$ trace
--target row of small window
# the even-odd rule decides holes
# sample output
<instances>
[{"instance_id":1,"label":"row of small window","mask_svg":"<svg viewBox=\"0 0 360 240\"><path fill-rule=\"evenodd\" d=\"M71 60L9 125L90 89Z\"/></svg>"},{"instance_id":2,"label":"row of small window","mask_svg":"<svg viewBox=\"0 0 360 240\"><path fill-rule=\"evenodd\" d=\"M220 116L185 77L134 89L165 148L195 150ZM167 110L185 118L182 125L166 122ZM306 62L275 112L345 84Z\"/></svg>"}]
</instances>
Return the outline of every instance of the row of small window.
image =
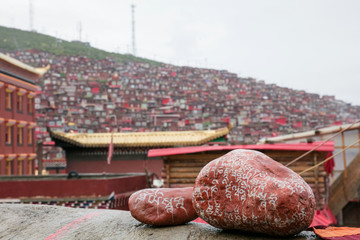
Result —
<instances>
[{"instance_id":1,"label":"row of small window","mask_svg":"<svg viewBox=\"0 0 360 240\"><path fill-rule=\"evenodd\" d=\"M5 144L8 145L12 145L14 140L13 131L13 126L6 126L5 129ZM22 127L17 127L16 141L18 145L23 145L24 141L24 128ZM27 137L26 142L28 145L32 145L33 143L33 128L27 128Z\"/></svg>"},{"instance_id":2,"label":"row of small window","mask_svg":"<svg viewBox=\"0 0 360 240\"><path fill-rule=\"evenodd\" d=\"M5 168L5 174L8 176L14 175L21 176L25 174L30 175L34 174L33 173L33 167L34 161L32 160L28 160L27 165L27 170L25 173L24 168L24 161L22 160L18 160L17 163L17 169L15 169L15 164L14 160L10 160L12 161L6 161ZM1 167L1 163L0 165ZM0 172L1 174L1 170Z\"/></svg>"},{"instance_id":3,"label":"row of small window","mask_svg":"<svg viewBox=\"0 0 360 240\"><path fill-rule=\"evenodd\" d=\"M5 109L8 110L12 110L13 108L13 92L6 91L5 94ZM17 94L16 97L16 108L18 112L23 112L23 108L24 96L21 94ZM32 97L28 97L27 100L27 113L29 114L33 114L34 110L34 98Z\"/></svg>"}]
</instances>

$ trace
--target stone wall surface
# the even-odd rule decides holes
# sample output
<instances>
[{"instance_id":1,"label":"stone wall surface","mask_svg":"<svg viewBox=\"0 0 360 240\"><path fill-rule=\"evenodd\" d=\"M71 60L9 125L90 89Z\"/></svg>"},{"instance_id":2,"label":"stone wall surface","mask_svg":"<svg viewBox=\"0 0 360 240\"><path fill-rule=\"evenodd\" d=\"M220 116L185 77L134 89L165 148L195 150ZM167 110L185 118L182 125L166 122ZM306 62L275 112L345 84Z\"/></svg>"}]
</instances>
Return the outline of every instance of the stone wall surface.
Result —
<instances>
[{"instance_id":1,"label":"stone wall surface","mask_svg":"<svg viewBox=\"0 0 360 240\"><path fill-rule=\"evenodd\" d=\"M257 235L253 235L237 232L220 230L206 224L196 223L191 223L179 226L155 228L141 223L134 219L128 211L112 210L80 209L40 205L0 204L0 239L45 239L50 240L59 239L136 239L155 239L159 240L164 239L213 239L217 240L234 239L242 240L253 239L280 239ZM316 239L315 235L311 232L304 232L299 235L289 239Z\"/></svg>"}]
</instances>

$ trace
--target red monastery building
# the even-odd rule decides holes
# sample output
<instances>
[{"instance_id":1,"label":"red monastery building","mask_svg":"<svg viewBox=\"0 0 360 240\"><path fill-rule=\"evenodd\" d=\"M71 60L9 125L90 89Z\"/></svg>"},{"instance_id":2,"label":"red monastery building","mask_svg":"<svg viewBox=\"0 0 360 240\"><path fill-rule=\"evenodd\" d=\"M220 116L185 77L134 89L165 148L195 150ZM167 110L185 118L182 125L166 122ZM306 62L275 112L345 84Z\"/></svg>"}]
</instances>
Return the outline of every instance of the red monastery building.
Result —
<instances>
[{"instance_id":1,"label":"red monastery building","mask_svg":"<svg viewBox=\"0 0 360 240\"><path fill-rule=\"evenodd\" d=\"M88 173L118 173L141 172L149 171L160 176L163 168L163 163L161 158L157 158L147 159L148 150L155 148L181 147L190 146L200 146L206 144L221 144L225 141L224 137L229 133L230 128L219 128L221 129L197 131L171 131L149 132L93 133L68 133L53 131L49 130L52 139L55 143L55 146L59 146L66 152L67 172ZM112 160L110 165L107 164L107 157L110 143L112 138L114 148Z\"/></svg>"},{"instance_id":2,"label":"red monastery building","mask_svg":"<svg viewBox=\"0 0 360 240\"><path fill-rule=\"evenodd\" d=\"M37 88L34 82L48 70L44 68L34 68L8 56L0 53L0 175L32 175L34 171L36 152L36 146L34 133L35 121L35 116L34 99Z\"/></svg>"}]
</instances>

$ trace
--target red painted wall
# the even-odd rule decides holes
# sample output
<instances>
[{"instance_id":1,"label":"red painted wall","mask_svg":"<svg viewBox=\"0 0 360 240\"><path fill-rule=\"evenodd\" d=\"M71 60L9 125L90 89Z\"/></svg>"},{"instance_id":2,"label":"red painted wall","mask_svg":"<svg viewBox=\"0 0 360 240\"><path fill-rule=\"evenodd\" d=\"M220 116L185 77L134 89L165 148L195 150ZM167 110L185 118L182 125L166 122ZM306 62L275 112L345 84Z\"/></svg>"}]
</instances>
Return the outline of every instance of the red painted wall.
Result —
<instances>
[{"instance_id":1,"label":"red painted wall","mask_svg":"<svg viewBox=\"0 0 360 240\"><path fill-rule=\"evenodd\" d=\"M4 123L0 123L0 153L1 155L4 151L5 145L5 123L3 122ZM2 100L0 97L0 114L1 112L1 108L3 104L1 104L1 100ZM0 164L0 175L1 173L1 169L2 169ZM2 117L1 114L0 117ZM1 92L1 87L0 90Z\"/></svg>"},{"instance_id":2,"label":"red painted wall","mask_svg":"<svg viewBox=\"0 0 360 240\"><path fill-rule=\"evenodd\" d=\"M97 178L66 179L65 177L62 179L54 178L42 179L38 177L33 177L27 180L25 176L23 180L16 179L12 181L8 180L0 181L0 198L43 197L69 198L78 197L91 197L108 196L114 191L116 194L134 191L146 188L148 187L147 180L145 175L135 176L126 176L110 178L101 177L101 175Z\"/></svg>"},{"instance_id":3,"label":"red painted wall","mask_svg":"<svg viewBox=\"0 0 360 240\"><path fill-rule=\"evenodd\" d=\"M145 160L139 159L119 160L113 159L110 165L107 164L106 157L98 160L89 158L83 158L73 159L67 156L67 172L75 171L79 173L104 173L102 172L111 173L118 173L139 172L144 173L147 166L148 171L155 173L160 177L163 165L162 159L157 159Z\"/></svg>"},{"instance_id":4,"label":"red painted wall","mask_svg":"<svg viewBox=\"0 0 360 240\"><path fill-rule=\"evenodd\" d=\"M0 160L0 175L4 175L5 173L5 169L6 165L5 167L5 161L4 160ZM0 147L1 149L1 145Z\"/></svg>"}]
</instances>

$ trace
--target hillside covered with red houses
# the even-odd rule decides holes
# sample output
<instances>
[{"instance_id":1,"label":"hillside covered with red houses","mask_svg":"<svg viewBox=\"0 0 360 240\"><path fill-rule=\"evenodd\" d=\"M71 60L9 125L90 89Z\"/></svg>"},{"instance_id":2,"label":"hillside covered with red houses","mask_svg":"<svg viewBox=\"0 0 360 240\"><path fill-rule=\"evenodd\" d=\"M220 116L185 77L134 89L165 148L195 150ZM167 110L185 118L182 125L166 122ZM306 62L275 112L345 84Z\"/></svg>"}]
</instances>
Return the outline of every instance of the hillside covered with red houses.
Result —
<instances>
[{"instance_id":1,"label":"hillside covered with red houses","mask_svg":"<svg viewBox=\"0 0 360 240\"><path fill-rule=\"evenodd\" d=\"M270 84L250 78L243 78L227 71L192 67L143 63L139 62L119 62L110 58L99 60L91 59L85 56L60 56L35 50L1 51L25 63L35 67L44 67L50 64L50 69L38 83L39 89L35 100L37 115L37 136L44 141L50 141L46 127L66 131L88 132L121 131L119 132L197 130L220 128L231 124L233 127L227 141L232 144L246 144L255 143L261 138L303 131L331 125L349 123L360 117L360 106L354 106L337 99L333 96L324 96Z\"/></svg>"}]
</instances>

